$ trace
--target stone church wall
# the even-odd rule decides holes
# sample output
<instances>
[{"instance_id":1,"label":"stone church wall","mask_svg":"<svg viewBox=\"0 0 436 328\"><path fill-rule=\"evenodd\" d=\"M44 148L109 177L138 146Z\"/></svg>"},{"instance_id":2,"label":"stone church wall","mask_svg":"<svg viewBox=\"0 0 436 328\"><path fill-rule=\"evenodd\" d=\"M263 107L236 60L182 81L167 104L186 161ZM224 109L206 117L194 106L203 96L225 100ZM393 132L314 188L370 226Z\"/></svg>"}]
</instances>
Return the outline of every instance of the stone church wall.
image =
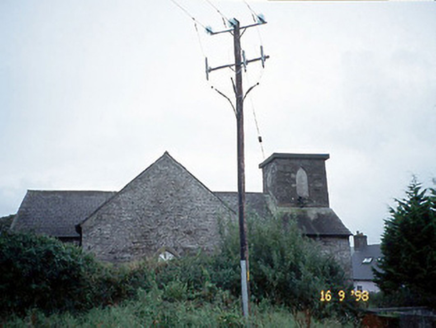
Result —
<instances>
[{"instance_id":1,"label":"stone church wall","mask_svg":"<svg viewBox=\"0 0 436 328\"><path fill-rule=\"evenodd\" d=\"M335 260L341 265L344 270L347 277L352 277L352 266L350 245L348 237L327 237L323 236L316 239L321 245L322 250L325 254L332 255Z\"/></svg>"},{"instance_id":2,"label":"stone church wall","mask_svg":"<svg viewBox=\"0 0 436 328\"><path fill-rule=\"evenodd\" d=\"M95 253L99 259L114 262L122 262L136 260L146 257L157 255L156 253L165 249L177 255L182 255L188 252L196 251L200 248L209 251L213 251L219 242L218 223L219 217L235 215L218 198L179 164L166 154L130 183L117 195L82 224L82 245L85 250Z\"/></svg>"}]
</instances>

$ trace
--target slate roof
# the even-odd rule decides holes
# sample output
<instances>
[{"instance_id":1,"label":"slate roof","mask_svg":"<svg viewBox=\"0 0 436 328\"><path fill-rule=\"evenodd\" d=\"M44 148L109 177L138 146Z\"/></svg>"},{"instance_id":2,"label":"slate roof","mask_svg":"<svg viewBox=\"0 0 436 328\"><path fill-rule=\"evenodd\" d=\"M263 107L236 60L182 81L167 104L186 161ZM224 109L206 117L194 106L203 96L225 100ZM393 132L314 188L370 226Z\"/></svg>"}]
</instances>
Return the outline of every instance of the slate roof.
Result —
<instances>
[{"instance_id":1,"label":"slate roof","mask_svg":"<svg viewBox=\"0 0 436 328\"><path fill-rule=\"evenodd\" d=\"M336 214L331 208L286 208L286 212L284 214L284 219L289 220L293 218L297 220L298 227L308 236L332 236L347 237L351 235L351 233L345 226Z\"/></svg>"},{"instance_id":2,"label":"slate roof","mask_svg":"<svg viewBox=\"0 0 436 328\"><path fill-rule=\"evenodd\" d=\"M334 211L330 208L286 208L284 215L284 220L288 220L295 217L299 228L308 236L340 236L347 237L351 235L351 233L344 225ZM247 212L254 211L262 217L268 217L272 215L268 208L266 195L262 193L250 192L246 192L246 206ZM225 202L232 209L237 213L238 211L238 196L237 192L215 192L215 194Z\"/></svg>"},{"instance_id":3,"label":"slate roof","mask_svg":"<svg viewBox=\"0 0 436 328\"><path fill-rule=\"evenodd\" d=\"M376 245L369 245L362 247L358 249L353 249L352 254L353 279L354 280L373 281L374 277L372 270L373 267L377 269L378 267L377 263L379 258L383 257L380 247L377 243ZM365 258L372 258L371 263L364 264L363 262Z\"/></svg>"},{"instance_id":4,"label":"slate roof","mask_svg":"<svg viewBox=\"0 0 436 328\"><path fill-rule=\"evenodd\" d=\"M268 208L265 194L257 192L246 192L246 210L248 213L251 211L255 212L262 217L267 217L271 215L271 214ZM213 192L218 197L232 209L236 213L238 213L238 192Z\"/></svg>"},{"instance_id":5,"label":"slate roof","mask_svg":"<svg viewBox=\"0 0 436 328\"><path fill-rule=\"evenodd\" d=\"M25 196L11 227L11 231L31 231L40 234L45 234L57 237L80 237L75 229L75 225L82 221L102 204L116 194L116 192L92 191L50 191L28 190Z\"/></svg>"}]
</instances>

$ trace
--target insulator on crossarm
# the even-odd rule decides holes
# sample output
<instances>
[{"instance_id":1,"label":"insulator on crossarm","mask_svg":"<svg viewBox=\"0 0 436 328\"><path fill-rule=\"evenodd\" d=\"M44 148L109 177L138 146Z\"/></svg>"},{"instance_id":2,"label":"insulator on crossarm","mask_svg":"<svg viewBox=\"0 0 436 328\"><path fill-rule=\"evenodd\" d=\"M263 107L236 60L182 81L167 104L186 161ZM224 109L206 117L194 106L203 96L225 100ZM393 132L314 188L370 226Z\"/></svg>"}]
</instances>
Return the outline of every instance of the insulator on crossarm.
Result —
<instances>
[{"instance_id":1,"label":"insulator on crossarm","mask_svg":"<svg viewBox=\"0 0 436 328\"><path fill-rule=\"evenodd\" d=\"M208 26L206 28L205 26L206 33L210 34L211 36L213 33L212 27Z\"/></svg>"},{"instance_id":2,"label":"insulator on crossarm","mask_svg":"<svg viewBox=\"0 0 436 328\"><path fill-rule=\"evenodd\" d=\"M266 22L265 18L263 14L259 14L258 16L257 14L257 19L259 24L265 24Z\"/></svg>"},{"instance_id":3,"label":"insulator on crossarm","mask_svg":"<svg viewBox=\"0 0 436 328\"><path fill-rule=\"evenodd\" d=\"M264 68L265 66L265 58L263 48L263 46L260 46L261 56L262 67Z\"/></svg>"}]
</instances>

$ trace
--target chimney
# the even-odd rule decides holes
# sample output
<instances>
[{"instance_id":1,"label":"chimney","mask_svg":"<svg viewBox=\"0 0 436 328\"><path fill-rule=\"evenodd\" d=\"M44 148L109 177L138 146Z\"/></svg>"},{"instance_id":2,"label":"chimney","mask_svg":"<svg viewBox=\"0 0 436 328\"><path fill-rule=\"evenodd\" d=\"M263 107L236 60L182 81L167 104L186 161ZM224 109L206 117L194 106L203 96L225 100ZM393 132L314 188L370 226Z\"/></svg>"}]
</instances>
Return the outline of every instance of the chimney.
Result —
<instances>
[{"instance_id":1,"label":"chimney","mask_svg":"<svg viewBox=\"0 0 436 328\"><path fill-rule=\"evenodd\" d=\"M357 231L356 233L357 234L353 236L354 240L354 250L361 250L367 247L367 236L365 235L361 232Z\"/></svg>"}]
</instances>

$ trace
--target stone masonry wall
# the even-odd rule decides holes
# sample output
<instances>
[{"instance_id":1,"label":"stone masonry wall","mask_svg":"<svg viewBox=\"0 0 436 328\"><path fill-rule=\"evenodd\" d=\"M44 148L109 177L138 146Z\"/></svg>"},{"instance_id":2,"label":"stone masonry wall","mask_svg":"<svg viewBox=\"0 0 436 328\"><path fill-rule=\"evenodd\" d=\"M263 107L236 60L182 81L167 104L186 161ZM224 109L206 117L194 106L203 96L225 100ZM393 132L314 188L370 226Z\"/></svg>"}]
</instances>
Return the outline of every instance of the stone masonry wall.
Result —
<instances>
[{"instance_id":1,"label":"stone masonry wall","mask_svg":"<svg viewBox=\"0 0 436 328\"><path fill-rule=\"evenodd\" d=\"M202 248L207 251L213 251L219 242L218 225L219 217L235 215L220 200L182 166L166 153L130 183L119 193L82 224L82 245L85 250L95 253L99 259L114 262L122 262L136 260L146 257L157 255L156 252L165 248L179 255Z\"/></svg>"},{"instance_id":2,"label":"stone masonry wall","mask_svg":"<svg viewBox=\"0 0 436 328\"><path fill-rule=\"evenodd\" d=\"M352 275L352 269L351 252L350 245L348 237L327 237L323 236L316 239L322 246L322 251L326 254L333 255L334 259L340 264L345 271L347 277L351 279Z\"/></svg>"},{"instance_id":3,"label":"stone masonry wall","mask_svg":"<svg viewBox=\"0 0 436 328\"><path fill-rule=\"evenodd\" d=\"M277 158L263 167L263 180L264 192L270 195L278 206L290 206L297 207L302 206L297 191L296 174L300 167L303 168L307 175L308 185L308 198L304 200L304 207L329 207L329 203L325 165L325 160Z\"/></svg>"}]
</instances>

